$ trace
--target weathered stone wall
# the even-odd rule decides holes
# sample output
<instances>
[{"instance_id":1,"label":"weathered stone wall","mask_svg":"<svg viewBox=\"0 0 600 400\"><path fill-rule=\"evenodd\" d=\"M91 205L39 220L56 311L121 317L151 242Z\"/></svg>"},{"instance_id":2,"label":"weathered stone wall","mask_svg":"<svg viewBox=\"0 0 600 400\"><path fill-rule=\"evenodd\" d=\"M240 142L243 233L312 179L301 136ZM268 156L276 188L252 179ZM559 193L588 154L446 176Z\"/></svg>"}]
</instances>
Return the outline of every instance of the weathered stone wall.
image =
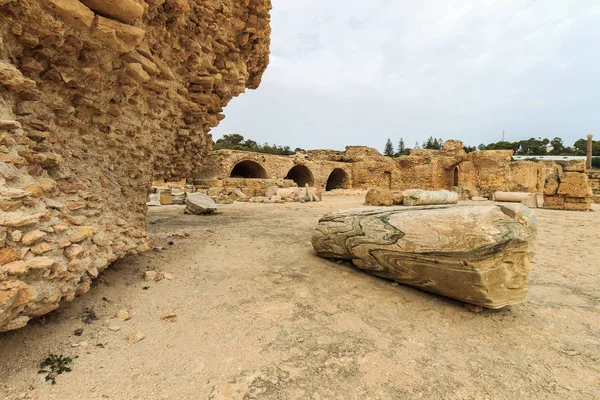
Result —
<instances>
[{"instance_id":1,"label":"weathered stone wall","mask_svg":"<svg viewBox=\"0 0 600 400\"><path fill-rule=\"evenodd\" d=\"M265 171L263 178L282 179L286 177L291 169L296 166L304 166L310 170L314 185L322 189L328 189L327 183L335 170L341 170L348 176L343 188L367 189L376 188L395 190L403 190L416 188L428 190L451 189L454 185L463 188L473 195L482 195L489 196L496 191L516 191L541 193L547 174L553 171L547 164L527 161L511 161L512 151L479 151L465 154L461 141L448 140L442 150L413 150L409 156L395 158L385 157L374 149L362 146L348 146L344 152L329 150L311 150L306 153L299 153L294 156L286 157L239 151L222 150L213 152L205 161L195 174L196 182L210 186L220 186L220 181L230 176L238 164L250 160Z\"/></svg>"},{"instance_id":2,"label":"weathered stone wall","mask_svg":"<svg viewBox=\"0 0 600 400\"><path fill-rule=\"evenodd\" d=\"M348 180L342 185L344 189L352 187L352 163L328 160L318 156L314 157L312 153L299 153L294 156L285 157L258 153L228 150L219 150L214 152L205 159L195 175L194 183L198 186L206 186L215 187L224 186L222 180L231 177L235 167L244 162L251 168L262 169L251 178L260 179L285 179L295 166L299 178L303 178L305 174L310 186L324 188L332 172L336 169L342 170Z\"/></svg>"},{"instance_id":3,"label":"weathered stone wall","mask_svg":"<svg viewBox=\"0 0 600 400\"><path fill-rule=\"evenodd\" d=\"M588 211L591 207L593 192L586 171L586 165L585 161L571 161L567 162L562 173L552 173L547 176L544 189L544 208L563 210Z\"/></svg>"},{"instance_id":4,"label":"weathered stone wall","mask_svg":"<svg viewBox=\"0 0 600 400\"><path fill-rule=\"evenodd\" d=\"M600 170L588 170L587 173L591 188L593 193L592 197L592 201L597 204L600 203Z\"/></svg>"},{"instance_id":5,"label":"weathered stone wall","mask_svg":"<svg viewBox=\"0 0 600 400\"><path fill-rule=\"evenodd\" d=\"M210 150L211 139L207 132L224 118L222 111L229 101L247 88L256 88L268 63L270 0L0 0L0 332L21 327L30 319L56 309L61 301L68 301L89 289L91 281L111 262L122 256L146 250L146 202L152 179L171 180L189 176Z\"/></svg>"}]
</instances>

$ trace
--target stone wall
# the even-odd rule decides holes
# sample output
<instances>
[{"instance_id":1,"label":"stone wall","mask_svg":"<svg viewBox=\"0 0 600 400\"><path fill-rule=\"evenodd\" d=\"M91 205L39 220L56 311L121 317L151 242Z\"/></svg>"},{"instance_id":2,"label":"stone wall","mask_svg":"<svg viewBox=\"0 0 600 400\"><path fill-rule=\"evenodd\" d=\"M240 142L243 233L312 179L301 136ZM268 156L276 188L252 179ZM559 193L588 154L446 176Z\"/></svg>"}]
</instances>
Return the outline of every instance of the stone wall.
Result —
<instances>
[{"instance_id":1,"label":"stone wall","mask_svg":"<svg viewBox=\"0 0 600 400\"><path fill-rule=\"evenodd\" d=\"M429 190L450 189L454 186L462 188L472 195L482 195L489 196L495 191L516 191L541 193L547 174L554 170L549 165L527 161L511 161L512 151L478 151L466 154L460 141L448 140L442 150L413 150L410 155L396 158L385 157L374 149L362 146L348 146L345 151L323 150L313 150L286 157L239 151L223 150L216 151L206 158L194 176L196 184L211 186L222 186L221 181L240 171L239 165L252 163L254 172L261 176L253 176L250 172L245 178L267 178L274 179L295 178L288 173L295 167L302 166L308 170L314 185L325 190L339 188L369 189L374 188L397 190L403 190L416 188ZM343 183L337 186L333 184L337 175L343 175ZM299 181L299 186L305 186Z\"/></svg>"},{"instance_id":2,"label":"stone wall","mask_svg":"<svg viewBox=\"0 0 600 400\"><path fill-rule=\"evenodd\" d=\"M222 111L229 101L247 88L256 88L268 63L270 0L0 0L0 332L21 327L31 319L56 309L61 301L69 301L88 290L93 279L116 258L146 250L146 200L153 179L175 180L189 176L208 153L212 142L208 131L224 118Z\"/></svg>"},{"instance_id":3,"label":"stone wall","mask_svg":"<svg viewBox=\"0 0 600 400\"><path fill-rule=\"evenodd\" d=\"M593 170L588 170L587 173L591 188L593 193L592 196L592 201L597 204L600 204L600 170L595 170L591 169Z\"/></svg>"},{"instance_id":4,"label":"stone wall","mask_svg":"<svg viewBox=\"0 0 600 400\"><path fill-rule=\"evenodd\" d=\"M591 207L592 197L592 189L586 171L586 165L585 161L570 161L566 163L563 173L558 172L549 174L545 182L544 193L544 208L562 210L588 211Z\"/></svg>"},{"instance_id":5,"label":"stone wall","mask_svg":"<svg viewBox=\"0 0 600 400\"><path fill-rule=\"evenodd\" d=\"M300 186L304 186L304 180L311 186L325 188L328 180L333 171L337 170L344 179L340 180L339 188L348 188L352 187L351 177L353 173L351 162L329 159L318 152L298 153L294 156L286 157L251 152L227 150L217 150L204 159L202 164L195 174L193 181L196 186L219 187L225 186L222 181L231 177L235 178L274 179L296 178ZM235 168L241 166L246 168Z\"/></svg>"}]
</instances>

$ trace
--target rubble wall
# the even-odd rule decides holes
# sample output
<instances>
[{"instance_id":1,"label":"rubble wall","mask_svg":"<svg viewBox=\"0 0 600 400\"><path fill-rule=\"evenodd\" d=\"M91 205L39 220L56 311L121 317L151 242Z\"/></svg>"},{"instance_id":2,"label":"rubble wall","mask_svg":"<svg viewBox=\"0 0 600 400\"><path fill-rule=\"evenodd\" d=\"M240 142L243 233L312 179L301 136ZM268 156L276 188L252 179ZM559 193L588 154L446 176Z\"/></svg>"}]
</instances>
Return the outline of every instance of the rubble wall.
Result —
<instances>
[{"instance_id":1,"label":"rubble wall","mask_svg":"<svg viewBox=\"0 0 600 400\"><path fill-rule=\"evenodd\" d=\"M177 180L189 176L210 151L212 141L208 131L224 118L222 111L229 101L247 88L256 88L268 63L270 32L269 20L270 0L31 0L0 0L0 332L25 326L29 319L53 311L61 303L89 290L91 281L115 259L146 250L146 200L153 179Z\"/></svg>"}]
</instances>

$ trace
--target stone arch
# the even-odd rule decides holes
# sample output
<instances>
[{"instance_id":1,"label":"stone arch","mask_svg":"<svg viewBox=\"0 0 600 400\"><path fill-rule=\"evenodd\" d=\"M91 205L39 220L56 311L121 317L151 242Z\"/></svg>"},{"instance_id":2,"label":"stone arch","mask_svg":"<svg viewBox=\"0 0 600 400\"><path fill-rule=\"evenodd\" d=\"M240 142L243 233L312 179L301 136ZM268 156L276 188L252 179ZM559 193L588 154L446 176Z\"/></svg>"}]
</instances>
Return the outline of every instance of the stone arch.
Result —
<instances>
[{"instance_id":1,"label":"stone arch","mask_svg":"<svg viewBox=\"0 0 600 400\"><path fill-rule=\"evenodd\" d=\"M296 165L291 168L285 178L285 179L289 179L294 181L299 187L303 187L308 183L310 187L314 185L314 178L312 173L309 168L304 165Z\"/></svg>"},{"instance_id":2,"label":"stone arch","mask_svg":"<svg viewBox=\"0 0 600 400\"><path fill-rule=\"evenodd\" d=\"M330 174L327 181L326 186L326 191L337 189L344 189L348 188L350 179L346 171L340 168L335 168Z\"/></svg>"},{"instance_id":3,"label":"stone arch","mask_svg":"<svg viewBox=\"0 0 600 400\"><path fill-rule=\"evenodd\" d=\"M237 163L233 168L230 174L230 177L235 178L242 178L263 179L267 178L267 173L263 166L257 162L249 160L244 160Z\"/></svg>"}]
</instances>

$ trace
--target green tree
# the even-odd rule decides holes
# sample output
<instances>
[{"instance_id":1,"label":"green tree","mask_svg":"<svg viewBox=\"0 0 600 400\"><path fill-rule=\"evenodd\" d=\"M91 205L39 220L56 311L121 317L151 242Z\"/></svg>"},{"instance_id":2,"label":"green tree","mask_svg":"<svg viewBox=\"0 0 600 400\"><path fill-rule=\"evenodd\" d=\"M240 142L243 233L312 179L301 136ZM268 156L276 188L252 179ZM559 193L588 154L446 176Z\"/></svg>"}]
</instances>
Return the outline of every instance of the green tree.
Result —
<instances>
[{"instance_id":1,"label":"green tree","mask_svg":"<svg viewBox=\"0 0 600 400\"><path fill-rule=\"evenodd\" d=\"M392 157L394 156L394 152L393 145L390 139L388 137L386 144L385 143L384 154L386 156Z\"/></svg>"},{"instance_id":2,"label":"green tree","mask_svg":"<svg viewBox=\"0 0 600 400\"><path fill-rule=\"evenodd\" d=\"M403 138L401 138L398 145L398 150L395 155L395 157L403 156L405 155L409 155L410 153L410 149L408 148L406 148Z\"/></svg>"},{"instance_id":3,"label":"green tree","mask_svg":"<svg viewBox=\"0 0 600 400\"><path fill-rule=\"evenodd\" d=\"M549 152L554 155L560 155L565 153L565 147L561 138L557 137L555 137L550 141L550 145L553 149Z\"/></svg>"},{"instance_id":4,"label":"green tree","mask_svg":"<svg viewBox=\"0 0 600 400\"><path fill-rule=\"evenodd\" d=\"M579 155L586 155L587 153L587 139L580 139L575 142L573 146L576 150L576 154ZM600 156L600 141L592 141L592 152L593 156Z\"/></svg>"},{"instance_id":5,"label":"green tree","mask_svg":"<svg viewBox=\"0 0 600 400\"><path fill-rule=\"evenodd\" d=\"M222 139L220 139L216 142L223 141L229 143L233 145L237 145L241 144L242 141L244 141L244 136L237 134L225 134Z\"/></svg>"},{"instance_id":6,"label":"green tree","mask_svg":"<svg viewBox=\"0 0 600 400\"><path fill-rule=\"evenodd\" d=\"M405 144L403 138L400 138L398 146L398 153L401 154L406 150Z\"/></svg>"},{"instance_id":7,"label":"green tree","mask_svg":"<svg viewBox=\"0 0 600 400\"><path fill-rule=\"evenodd\" d=\"M515 154L524 155L543 155L547 154L547 145L551 142L547 139L539 139L531 138L527 140L522 140L518 142L519 146Z\"/></svg>"},{"instance_id":8,"label":"green tree","mask_svg":"<svg viewBox=\"0 0 600 400\"><path fill-rule=\"evenodd\" d=\"M254 152L281 155L294 155L296 151L292 151L289 146L282 146L275 144L271 145L267 143L260 145L256 141L249 139L245 140L243 136L238 134L227 134L216 141L213 145L213 150L220 150L224 149L233 150L249 151Z\"/></svg>"},{"instance_id":9,"label":"green tree","mask_svg":"<svg viewBox=\"0 0 600 400\"><path fill-rule=\"evenodd\" d=\"M487 145L482 144L478 146L479 150L512 150L516 152L519 148L519 142L497 141L499 142L491 143Z\"/></svg>"},{"instance_id":10,"label":"green tree","mask_svg":"<svg viewBox=\"0 0 600 400\"><path fill-rule=\"evenodd\" d=\"M434 139L431 135L430 137L424 144L423 148L428 149L437 150L441 150L443 147L444 142L441 138L439 139Z\"/></svg>"}]
</instances>

